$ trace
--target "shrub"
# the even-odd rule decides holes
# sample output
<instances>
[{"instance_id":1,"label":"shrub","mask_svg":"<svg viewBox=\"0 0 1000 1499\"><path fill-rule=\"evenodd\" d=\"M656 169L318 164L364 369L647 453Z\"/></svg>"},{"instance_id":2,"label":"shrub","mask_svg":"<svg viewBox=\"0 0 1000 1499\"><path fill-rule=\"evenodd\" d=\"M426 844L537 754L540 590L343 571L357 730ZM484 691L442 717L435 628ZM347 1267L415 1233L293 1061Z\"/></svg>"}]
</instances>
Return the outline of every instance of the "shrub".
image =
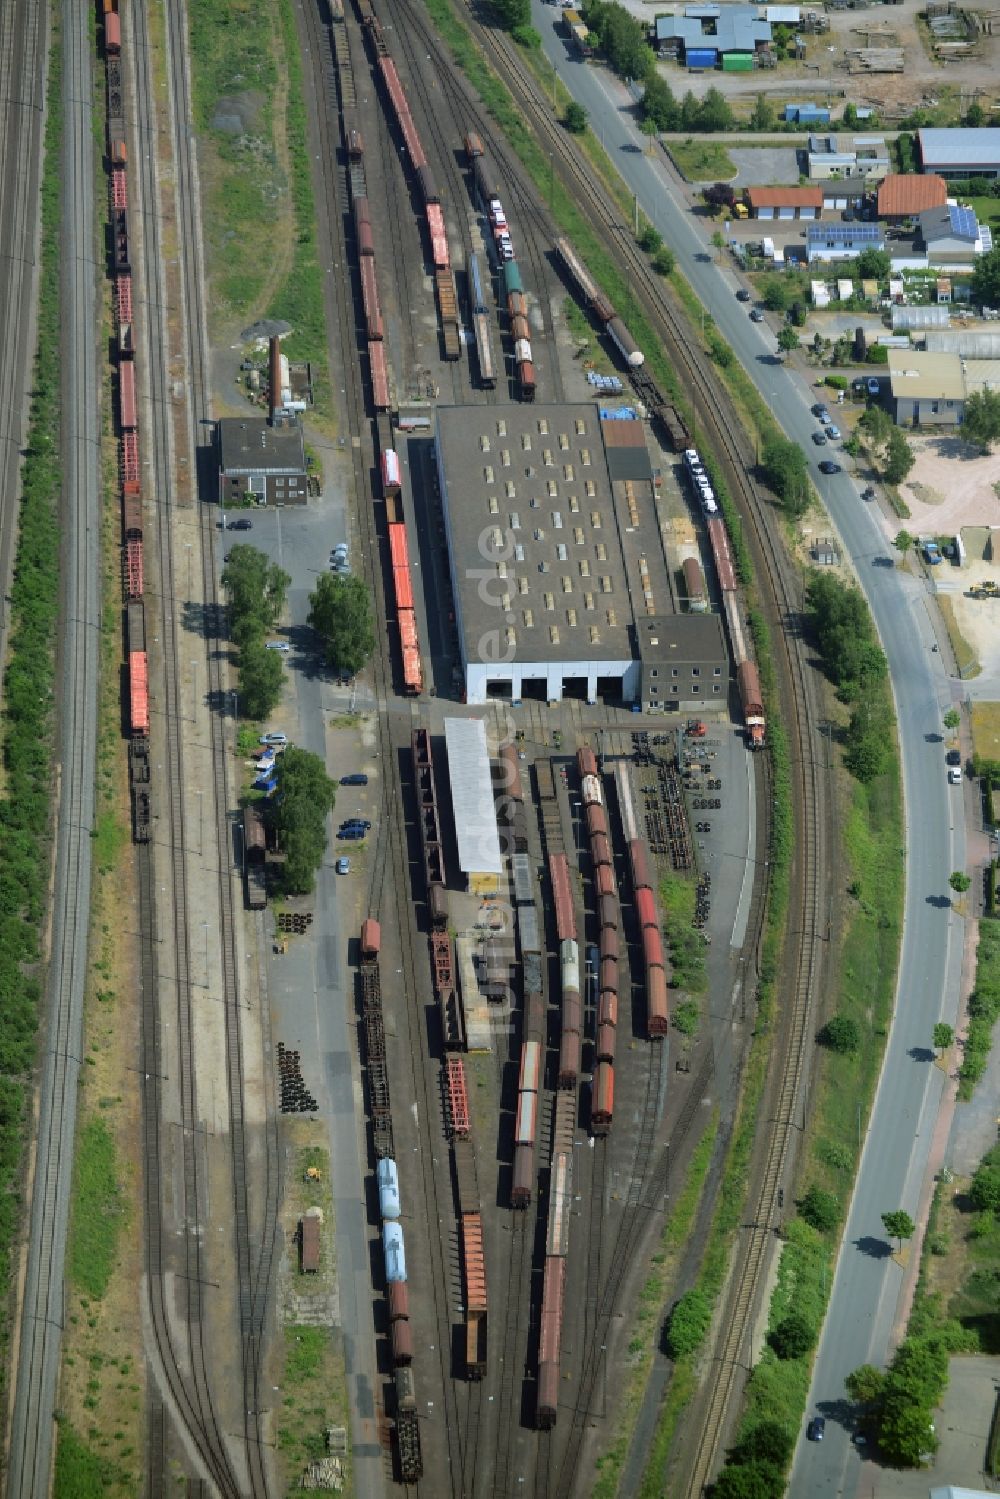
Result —
<instances>
[{"instance_id":1,"label":"shrub","mask_svg":"<svg viewBox=\"0 0 1000 1499\"><path fill-rule=\"evenodd\" d=\"M802 1218L816 1230L822 1233L831 1232L836 1226L840 1217L840 1205L835 1195L814 1184L809 1188L799 1204L799 1212Z\"/></svg>"},{"instance_id":2,"label":"shrub","mask_svg":"<svg viewBox=\"0 0 1000 1499\"><path fill-rule=\"evenodd\" d=\"M704 1292L694 1288L681 1297L675 1305L670 1315L666 1337L668 1352L672 1358L677 1359L697 1350L706 1335L711 1319L711 1304Z\"/></svg>"},{"instance_id":3,"label":"shrub","mask_svg":"<svg viewBox=\"0 0 1000 1499\"><path fill-rule=\"evenodd\" d=\"M811 1349L815 1341L816 1329L802 1313L793 1310L788 1313L769 1334L769 1343L778 1358L784 1361L801 1358Z\"/></svg>"},{"instance_id":4,"label":"shrub","mask_svg":"<svg viewBox=\"0 0 1000 1499\"><path fill-rule=\"evenodd\" d=\"M859 1024L848 1016L834 1015L820 1031L818 1039L820 1043L843 1055L854 1054L860 1049L861 1035Z\"/></svg>"}]
</instances>

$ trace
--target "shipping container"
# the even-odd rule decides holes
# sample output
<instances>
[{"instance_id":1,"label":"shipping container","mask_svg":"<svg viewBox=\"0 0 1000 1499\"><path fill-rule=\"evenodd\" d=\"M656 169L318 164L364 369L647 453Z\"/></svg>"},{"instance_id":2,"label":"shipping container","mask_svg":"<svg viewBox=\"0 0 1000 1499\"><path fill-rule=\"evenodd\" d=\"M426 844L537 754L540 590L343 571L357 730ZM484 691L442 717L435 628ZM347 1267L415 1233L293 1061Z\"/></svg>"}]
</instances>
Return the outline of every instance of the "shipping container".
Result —
<instances>
[{"instance_id":1,"label":"shipping container","mask_svg":"<svg viewBox=\"0 0 1000 1499\"><path fill-rule=\"evenodd\" d=\"M599 924L601 928L612 928L617 931L619 924L619 912L617 899L613 896L608 895L601 898L598 903L598 910Z\"/></svg>"},{"instance_id":2,"label":"shipping container","mask_svg":"<svg viewBox=\"0 0 1000 1499\"><path fill-rule=\"evenodd\" d=\"M382 342L369 342L368 349L371 376L373 404L376 410L389 410L391 405L385 348Z\"/></svg>"},{"instance_id":3,"label":"shipping container","mask_svg":"<svg viewBox=\"0 0 1000 1499\"><path fill-rule=\"evenodd\" d=\"M129 653L130 728L130 733L134 736L147 735L149 731L148 676L147 658L144 651Z\"/></svg>"},{"instance_id":4,"label":"shipping container","mask_svg":"<svg viewBox=\"0 0 1000 1499\"><path fill-rule=\"evenodd\" d=\"M640 928L648 926L658 927L659 923L657 918L655 901L652 891L647 887L643 887L636 892L636 907Z\"/></svg>"},{"instance_id":5,"label":"shipping container","mask_svg":"<svg viewBox=\"0 0 1000 1499\"><path fill-rule=\"evenodd\" d=\"M616 927L606 927L601 928L599 946L601 961L611 956L617 962L619 954L619 935Z\"/></svg>"},{"instance_id":6,"label":"shipping container","mask_svg":"<svg viewBox=\"0 0 1000 1499\"><path fill-rule=\"evenodd\" d=\"M644 362L644 356L623 322L619 317L614 317L607 323L607 330L609 335L628 365L634 368L642 366Z\"/></svg>"},{"instance_id":7,"label":"shipping container","mask_svg":"<svg viewBox=\"0 0 1000 1499\"><path fill-rule=\"evenodd\" d=\"M401 1226L395 1222L384 1222L382 1232L382 1239L386 1278L387 1282L407 1280L403 1234Z\"/></svg>"},{"instance_id":8,"label":"shipping container","mask_svg":"<svg viewBox=\"0 0 1000 1499\"><path fill-rule=\"evenodd\" d=\"M649 970L664 967L662 940L658 928L651 926L643 927L642 936L644 960L648 974Z\"/></svg>"},{"instance_id":9,"label":"shipping container","mask_svg":"<svg viewBox=\"0 0 1000 1499\"><path fill-rule=\"evenodd\" d=\"M537 1129L537 1108L538 1096L536 1092L519 1092L515 1118L515 1145L534 1143Z\"/></svg>"},{"instance_id":10,"label":"shipping container","mask_svg":"<svg viewBox=\"0 0 1000 1499\"><path fill-rule=\"evenodd\" d=\"M119 366L119 387L121 427L123 431L135 430L137 426L137 410L135 364L130 360L125 360Z\"/></svg>"},{"instance_id":11,"label":"shipping container","mask_svg":"<svg viewBox=\"0 0 1000 1499\"><path fill-rule=\"evenodd\" d=\"M395 1161L390 1158L382 1158L377 1165L377 1180L379 1192L380 1215L385 1220L397 1220L401 1215L398 1172Z\"/></svg>"},{"instance_id":12,"label":"shipping container","mask_svg":"<svg viewBox=\"0 0 1000 1499\"><path fill-rule=\"evenodd\" d=\"M360 264L362 298L368 341L382 340L384 331L379 301L374 257L361 257Z\"/></svg>"},{"instance_id":13,"label":"shipping container","mask_svg":"<svg viewBox=\"0 0 1000 1499\"><path fill-rule=\"evenodd\" d=\"M722 69L723 73L752 72L755 65L753 53L727 53L722 55Z\"/></svg>"},{"instance_id":14,"label":"shipping container","mask_svg":"<svg viewBox=\"0 0 1000 1499\"><path fill-rule=\"evenodd\" d=\"M370 962L377 959L380 949L381 936L379 922L372 918L366 918L363 923L361 931L361 952L362 962Z\"/></svg>"},{"instance_id":15,"label":"shipping container","mask_svg":"<svg viewBox=\"0 0 1000 1499\"><path fill-rule=\"evenodd\" d=\"M414 600L410 570L408 566L393 568L393 588L395 604L398 611L408 611L412 613L414 606Z\"/></svg>"},{"instance_id":16,"label":"shipping container","mask_svg":"<svg viewBox=\"0 0 1000 1499\"><path fill-rule=\"evenodd\" d=\"M614 1106L614 1068L609 1062L599 1061L594 1074L591 1115L591 1126L594 1136L608 1135L613 1120Z\"/></svg>"},{"instance_id":17,"label":"shipping container","mask_svg":"<svg viewBox=\"0 0 1000 1499\"><path fill-rule=\"evenodd\" d=\"M384 493L398 493L401 486L401 473L398 455L394 450L386 448L381 455L381 466L382 484Z\"/></svg>"},{"instance_id":18,"label":"shipping container","mask_svg":"<svg viewBox=\"0 0 1000 1499\"><path fill-rule=\"evenodd\" d=\"M718 54L717 49L705 48L688 48L685 52L685 62L689 71L695 71L712 70L717 66Z\"/></svg>"},{"instance_id":19,"label":"shipping container","mask_svg":"<svg viewBox=\"0 0 1000 1499\"><path fill-rule=\"evenodd\" d=\"M407 537L405 523L396 523L388 526L391 563L393 567L406 567L409 562Z\"/></svg>"},{"instance_id":20,"label":"shipping container","mask_svg":"<svg viewBox=\"0 0 1000 1499\"><path fill-rule=\"evenodd\" d=\"M515 1144L511 1196L511 1206L518 1208L527 1207L531 1203L533 1189L535 1152L533 1143Z\"/></svg>"},{"instance_id":21,"label":"shipping container","mask_svg":"<svg viewBox=\"0 0 1000 1499\"><path fill-rule=\"evenodd\" d=\"M299 1221L300 1266L303 1273L317 1273L320 1266L320 1220L316 1215L306 1214Z\"/></svg>"},{"instance_id":22,"label":"shipping container","mask_svg":"<svg viewBox=\"0 0 1000 1499\"><path fill-rule=\"evenodd\" d=\"M666 973L662 968L654 968L647 973L646 978L648 1013L648 1029L651 1036L666 1036L669 1026L669 1004Z\"/></svg>"},{"instance_id":23,"label":"shipping container","mask_svg":"<svg viewBox=\"0 0 1000 1499\"><path fill-rule=\"evenodd\" d=\"M408 1319L400 1319L390 1323L390 1337L393 1363L394 1367L406 1367L412 1363L414 1348L412 1326Z\"/></svg>"}]
</instances>

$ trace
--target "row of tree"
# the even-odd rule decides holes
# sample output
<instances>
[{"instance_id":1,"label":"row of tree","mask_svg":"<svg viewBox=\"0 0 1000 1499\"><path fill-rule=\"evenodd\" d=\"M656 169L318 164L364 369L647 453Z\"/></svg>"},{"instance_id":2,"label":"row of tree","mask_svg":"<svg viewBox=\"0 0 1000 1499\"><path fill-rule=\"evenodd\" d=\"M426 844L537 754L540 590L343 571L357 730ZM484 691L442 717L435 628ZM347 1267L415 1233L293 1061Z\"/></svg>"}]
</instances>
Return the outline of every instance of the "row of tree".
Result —
<instances>
[{"instance_id":1,"label":"row of tree","mask_svg":"<svg viewBox=\"0 0 1000 1499\"><path fill-rule=\"evenodd\" d=\"M291 579L280 567L270 562L264 553L251 545L237 543L228 553L221 581L227 595L227 610L230 635L237 648L237 657L240 703L246 716L255 719L266 718L278 703L284 681L284 673L280 653L266 650L264 642L281 617Z\"/></svg>"},{"instance_id":2,"label":"row of tree","mask_svg":"<svg viewBox=\"0 0 1000 1499\"><path fill-rule=\"evenodd\" d=\"M327 843L327 818L334 805L335 787L320 756L290 745L280 758L277 768L278 794L267 802L266 816L276 831L284 862L277 867L278 883L287 894L306 894L312 890L316 871L323 862Z\"/></svg>"},{"instance_id":3,"label":"row of tree","mask_svg":"<svg viewBox=\"0 0 1000 1499\"><path fill-rule=\"evenodd\" d=\"M875 471L887 483L895 485L901 483L907 476L915 463L916 455L911 444L886 410L880 405L871 405L859 419L858 426L865 439Z\"/></svg>"},{"instance_id":4,"label":"row of tree","mask_svg":"<svg viewBox=\"0 0 1000 1499\"><path fill-rule=\"evenodd\" d=\"M892 709L887 680L887 662L879 644L868 607L859 590L830 574L815 572L806 587L807 616L825 668L836 687L839 700L853 708L846 732L845 764L852 774L865 784L885 770L894 742Z\"/></svg>"}]
</instances>

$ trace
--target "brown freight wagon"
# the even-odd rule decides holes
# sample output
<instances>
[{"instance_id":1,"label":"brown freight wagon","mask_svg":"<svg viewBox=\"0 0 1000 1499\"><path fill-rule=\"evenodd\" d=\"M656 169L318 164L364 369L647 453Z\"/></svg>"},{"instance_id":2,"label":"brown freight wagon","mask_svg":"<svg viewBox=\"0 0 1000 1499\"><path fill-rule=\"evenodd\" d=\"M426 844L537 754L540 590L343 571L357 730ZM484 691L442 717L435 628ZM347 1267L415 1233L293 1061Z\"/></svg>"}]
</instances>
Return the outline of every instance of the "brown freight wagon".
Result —
<instances>
[{"instance_id":1,"label":"brown freight wagon","mask_svg":"<svg viewBox=\"0 0 1000 1499\"><path fill-rule=\"evenodd\" d=\"M648 970L663 968L663 950L661 936L658 927L646 926L642 932L644 959Z\"/></svg>"},{"instance_id":2,"label":"brown freight wagon","mask_svg":"<svg viewBox=\"0 0 1000 1499\"><path fill-rule=\"evenodd\" d=\"M408 1288L407 1282L399 1281L388 1282L387 1295L390 1322L409 1319Z\"/></svg>"},{"instance_id":3,"label":"brown freight wagon","mask_svg":"<svg viewBox=\"0 0 1000 1499\"><path fill-rule=\"evenodd\" d=\"M632 874L633 887L635 891L644 888L651 888L651 883L646 849L644 844L638 840L633 840L628 845Z\"/></svg>"},{"instance_id":4,"label":"brown freight wagon","mask_svg":"<svg viewBox=\"0 0 1000 1499\"><path fill-rule=\"evenodd\" d=\"M669 1005L666 975L662 967L648 970L646 977L649 1034L654 1037L661 1037L667 1034L669 1027Z\"/></svg>"},{"instance_id":5,"label":"brown freight wagon","mask_svg":"<svg viewBox=\"0 0 1000 1499\"><path fill-rule=\"evenodd\" d=\"M598 767L595 752L588 746L583 746L578 751L577 760L580 776L598 776Z\"/></svg>"},{"instance_id":6,"label":"brown freight wagon","mask_svg":"<svg viewBox=\"0 0 1000 1499\"><path fill-rule=\"evenodd\" d=\"M413 1359L413 1335L411 1323L406 1319L398 1319L390 1323L390 1338L393 1363L394 1367L404 1367L410 1365Z\"/></svg>"},{"instance_id":7,"label":"brown freight wagon","mask_svg":"<svg viewBox=\"0 0 1000 1499\"><path fill-rule=\"evenodd\" d=\"M463 1289L466 1311L466 1369L468 1379L481 1379L486 1372L487 1350L487 1324L488 1308L482 1222L479 1212L463 1217L461 1225Z\"/></svg>"},{"instance_id":8,"label":"brown freight wagon","mask_svg":"<svg viewBox=\"0 0 1000 1499\"><path fill-rule=\"evenodd\" d=\"M594 1136L605 1136L610 1132L614 1110L614 1068L609 1062L599 1061L594 1074L591 1115L591 1129Z\"/></svg>"},{"instance_id":9,"label":"brown freight wagon","mask_svg":"<svg viewBox=\"0 0 1000 1499\"><path fill-rule=\"evenodd\" d=\"M599 1026L607 1024L613 1027L617 1026L618 1010L618 994L616 989L601 989L598 1000L597 1015L597 1022Z\"/></svg>"},{"instance_id":10,"label":"brown freight wagon","mask_svg":"<svg viewBox=\"0 0 1000 1499\"><path fill-rule=\"evenodd\" d=\"M600 933L600 957L602 962L606 959L613 959L617 964L619 953L619 935L616 927L610 926L603 926Z\"/></svg>"},{"instance_id":11,"label":"brown freight wagon","mask_svg":"<svg viewBox=\"0 0 1000 1499\"><path fill-rule=\"evenodd\" d=\"M598 910L600 927L613 929L617 932L619 924L619 912L618 903L613 895L602 895L598 903Z\"/></svg>"},{"instance_id":12,"label":"brown freight wagon","mask_svg":"<svg viewBox=\"0 0 1000 1499\"><path fill-rule=\"evenodd\" d=\"M613 870L609 863L599 863L595 869L595 886L599 901L605 898L615 899L616 891L616 884Z\"/></svg>"},{"instance_id":13,"label":"brown freight wagon","mask_svg":"<svg viewBox=\"0 0 1000 1499\"><path fill-rule=\"evenodd\" d=\"M565 1260L549 1256L545 1261L543 1278L536 1415L537 1423L540 1429L550 1429L556 1424L559 1387L559 1366L565 1278Z\"/></svg>"},{"instance_id":14,"label":"brown freight wagon","mask_svg":"<svg viewBox=\"0 0 1000 1499\"><path fill-rule=\"evenodd\" d=\"M568 1031L564 1029L560 1038L558 1085L560 1089L573 1089L578 1081L581 1056L581 1039L579 1031Z\"/></svg>"},{"instance_id":15,"label":"brown freight wagon","mask_svg":"<svg viewBox=\"0 0 1000 1499\"><path fill-rule=\"evenodd\" d=\"M593 833L590 840L591 858L595 867L604 864L610 866L612 861L610 843L608 838L603 832Z\"/></svg>"},{"instance_id":16,"label":"brown freight wagon","mask_svg":"<svg viewBox=\"0 0 1000 1499\"><path fill-rule=\"evenodd\" d=\"M515 1145L511 1197L511 1206L517 1208L525 1208L531 1204L534 1175L534 1162L535 1152L533 1143Z\"/></svg>"},{"instance_id":17,"label":"brown freight wagon","mask_svg":"<svg viewBox=\"0 0 1000 1499\"><path fill-rule=\"evenodd\" d=\"M608 836L608 828L606 810L603 804L599 802L591 802L586 805L584 813L588 835L591 839L597 834Z\"/></svg>"}]
</instances>

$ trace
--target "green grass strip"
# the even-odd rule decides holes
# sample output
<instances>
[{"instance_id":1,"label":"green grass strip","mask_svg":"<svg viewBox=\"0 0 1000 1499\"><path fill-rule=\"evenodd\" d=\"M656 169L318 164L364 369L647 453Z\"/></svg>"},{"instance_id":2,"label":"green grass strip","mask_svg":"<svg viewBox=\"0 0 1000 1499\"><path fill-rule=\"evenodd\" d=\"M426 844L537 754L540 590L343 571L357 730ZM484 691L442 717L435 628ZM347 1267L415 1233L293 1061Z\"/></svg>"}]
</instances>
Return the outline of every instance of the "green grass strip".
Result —
<instances>
[{"instance_id":1,"label":"green grass strip","mask_svg":"<svg viewBox=\"0 0 1000 1499\"><path fill-rule=\"evenodd\" d=\"M62 66L61 32L55 16L50 54L41 202L42 227L38 309L38 340L34 365L29 431L23 464L18 544L11 598L10 656L5 674L1 735L5 780L0 805L0 827L4 856L0 864L0 993L4 998L0 1029L0 1275L5 1309L0 1327L3 1346L9 1341L8 1314L12 1246L21 1220L20 1184L27 1122L27 1091L35 1060L38 1007L43 991L40 938L46 927L52 809L55 658L59 589L60 501L62 481L60 445L61 320L59 258L61 214ZM9 1376L9 1358L2 1359L4 1382Z\"/></svg>"},{"instance_id":2,"label":"green grass strip","mask_svg":"<svg viewBox=\"0 0 1000 1499\"><path fill-rule=\"evenodd\" d=\"M120 1491L130 1475L110 1458L99 1455L86 1445L68 1421L61 1420L59 1426L53 1492L55 1499L103 1499L114 1490Z\"/></svg>"},{"instance_id":3,"label":"green grass strip","mask_svg":"<svg viewBox=\"0 0 1000 1499\"><path fill-rule=\"evenodd\" d=\"M88 1120L79 1133L74 1164L72 1227L69 1243L69 1276L76 1287L88 1297L98 1300L104 1296L114 1268L119 1231L123 1223L122 1191L119 1185L114 1139L104 1119L97 1116Z\"/></svg>"}]
</instances>

